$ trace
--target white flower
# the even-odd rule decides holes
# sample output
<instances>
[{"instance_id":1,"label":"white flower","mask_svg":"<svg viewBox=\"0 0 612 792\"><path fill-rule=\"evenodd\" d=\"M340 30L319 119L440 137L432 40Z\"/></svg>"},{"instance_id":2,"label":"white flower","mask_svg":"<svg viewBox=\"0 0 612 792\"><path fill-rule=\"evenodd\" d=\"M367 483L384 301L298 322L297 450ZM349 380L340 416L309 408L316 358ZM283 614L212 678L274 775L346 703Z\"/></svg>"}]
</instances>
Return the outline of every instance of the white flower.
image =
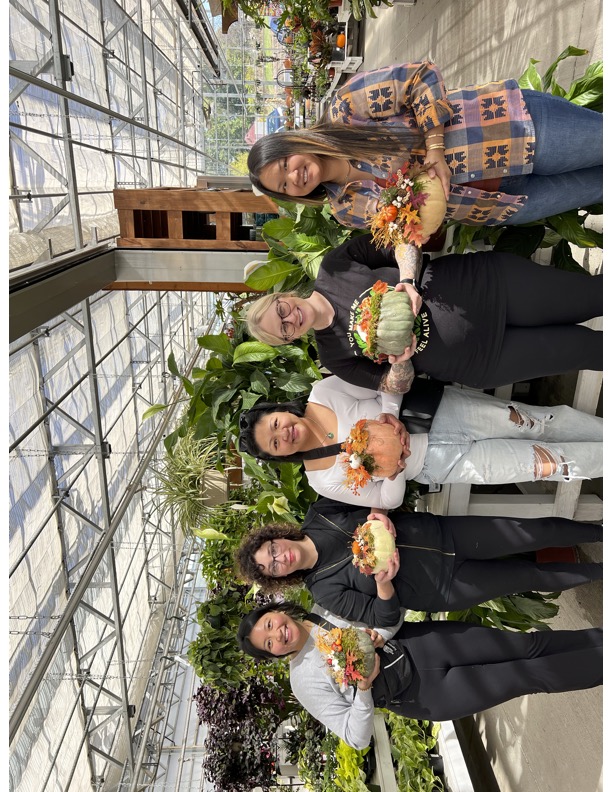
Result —
<instances>
[{"instance_id":1,"label":"white flower","mask_svg":"<svg viewBox=\"0 0 612 792\"><path fill-rule=\"evenodd\" d=\"M349 458L349 463L351 468L355 470L359 468L361 465L361 457L353 452Z\"/></svg>"}]
</instances>

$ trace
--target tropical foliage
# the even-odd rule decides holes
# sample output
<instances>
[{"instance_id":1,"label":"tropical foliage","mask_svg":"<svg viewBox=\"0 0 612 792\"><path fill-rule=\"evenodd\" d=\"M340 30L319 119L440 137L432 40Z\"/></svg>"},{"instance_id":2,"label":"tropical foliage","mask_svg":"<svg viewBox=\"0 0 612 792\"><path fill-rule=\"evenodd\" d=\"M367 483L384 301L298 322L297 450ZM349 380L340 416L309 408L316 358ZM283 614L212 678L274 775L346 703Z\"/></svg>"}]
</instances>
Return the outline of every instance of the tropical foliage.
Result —
<instances>
[{"instance_id":1,"label":"tropical foliage","mask_svg":"<svg viewBox=\"0 0 612 792\"><path fill-rule=\"evenodd\" d=\"M603 235L584 224L590 215L602 215L603 205L592 205L549 217L537 222L514 226L469 226L450 223L454 226L452 243L449 249L459 253L471 248L479 240L492 247L494 251L511 252L530 258L537 248L551 248L551 265L564 269L586 272L573 257L570 243L582 248L603 247ZM557 82L555 76L559 63L569 57L581 57L589 51L570 46L562 52L541 78L536 68L537 60L532 58L528 67L518 80L520 88L536 90L563 97L576 104L599 112L603 111L603 61L598 61L588 66L583 76L573 81L567 90Z\"/></svg>"}]
</instances>

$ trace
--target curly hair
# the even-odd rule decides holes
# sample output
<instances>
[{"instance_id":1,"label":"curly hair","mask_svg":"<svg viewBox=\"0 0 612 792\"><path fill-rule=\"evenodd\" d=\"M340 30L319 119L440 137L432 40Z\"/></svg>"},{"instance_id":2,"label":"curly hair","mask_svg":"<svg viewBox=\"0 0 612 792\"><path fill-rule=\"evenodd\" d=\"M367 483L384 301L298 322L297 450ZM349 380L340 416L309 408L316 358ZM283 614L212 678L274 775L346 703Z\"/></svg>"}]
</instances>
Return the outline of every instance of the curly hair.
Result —
<instances>
[{"instance_id":1,"label":"curly hair","mask_svg":"<svg viewBox=\"0 0 612 792\"><path fill-rule=\"evenodd\" d=\"M277 539L287 539L295 541L303 541L308 537L299 529L288 523L271 523L247 534L235 552L235 559L239 576L249 583L256 583L260 585L264 593L273 593L284 590L301 582L304 578L305 570L299 570L283 578L270 577L264 573L260 566L255 561L255 554L265 542Z\"/></svg>"},{"instance_id":2,"label":"curly hair","mask_svg":"<svg viewBox=\"0 0 612 792\"><path fill-rule=\"evenodd\" d=\"M263 606L256 608L248 614L244 616L238 628L237 637L238 646L240 650L258 660L278 660L279 656L258 648L253 645L250 639L251 632L261 617L271 612L281 612L285 613L295 620L303 620L308 614L306 610L297 604L289 602L284 602L273 602Z\"/></svg>"}]
</instances>

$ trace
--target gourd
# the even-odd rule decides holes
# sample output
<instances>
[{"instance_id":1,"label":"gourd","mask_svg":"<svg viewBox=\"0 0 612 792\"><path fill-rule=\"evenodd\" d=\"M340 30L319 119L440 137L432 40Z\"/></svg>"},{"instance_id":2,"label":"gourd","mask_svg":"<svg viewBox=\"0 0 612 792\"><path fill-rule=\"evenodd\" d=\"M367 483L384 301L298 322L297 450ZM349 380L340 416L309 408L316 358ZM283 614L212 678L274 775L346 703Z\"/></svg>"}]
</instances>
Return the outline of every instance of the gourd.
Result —
<instances>
[{"instance_id":1,"label":"gourd","mask_svg":"<svg viewBox=\"0 0 612 792\"><path fill-rule=\"evenodd\" d=\"M439 178L430 179L425 172L416 177L421 186L421 191L428 195L426 202L419 210L419 216L421 220L423 229L423 236L431 236L440 226L444 219L447 206L447 202L442 184Z\"/></svg>"},{"instance_id":2,"label":"gourd","mask_svg":"<svg viewBox=\"0 0 612 792\"><path fill-rule=\"evenodd\" d=\"M387 569L389 560L395 551L395 539L380 520L369 520L367 524L374 540L374 552L376 557L376 561L371 573L374 574Z\"/></svg>"},{"instance_id":3,"label":"gourd","mask_svg":"<svg viewBox=\"0 0 612 792\"><path fill-rule=\"evenodd\" d=\"M359 647L363 653L363 660L364 670L363 677L364 679L370 676L374 668L375 660L375 651L372 639L369 634L361 630L356 630Z\"/></svg>"},{"instance_id":4,"label":"gourd","mask_svg":"<svg viewBox=\"0 0 612 792\"><path fill-rule=\"evenodd\" d=\"M410 343L412 330L414 323L414 316L410 299L406 292L391 290L382 295L378 323L376 329L376 346L379 353L401 355Z\"/></svg>"},{"instance_id":5,"label":"gourd","mask_svg":"<svg viewBox=\"0 0 612 792\"><path fill-rule=\"evenodd\" d=\"M365 453L372 456L376 465L372 475L383 478L390 477L396 473L403 448L402 444L392 425L373 420L365 422L365 428L369 436Z\"/></svg>"},{"instance_id":6,"label":"gourd","mask_svg":"<svg viewBox=\"0 0 612 792\"><path fill-rule=\"evenodd\" d=\"M344 48L344 47L346 43L346 36L343 32L337 36L336 42L336 46L340 49Z\"/></svg>"}]
</instances>

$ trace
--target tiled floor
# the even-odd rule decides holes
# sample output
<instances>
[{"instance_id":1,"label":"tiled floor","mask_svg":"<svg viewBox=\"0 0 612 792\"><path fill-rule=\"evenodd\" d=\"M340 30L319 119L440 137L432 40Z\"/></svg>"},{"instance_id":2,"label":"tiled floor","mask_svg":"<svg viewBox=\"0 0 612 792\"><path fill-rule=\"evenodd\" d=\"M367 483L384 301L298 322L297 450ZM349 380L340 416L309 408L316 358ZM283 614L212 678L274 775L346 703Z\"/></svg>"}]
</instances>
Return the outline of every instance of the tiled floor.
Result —
<instances>
[{"instance_id":1,"label":"tiled floor","mask_svg":"<svg viewBox=\"0 0 612 792\"><path fill-rule=\"evenodd\" d=\"M588 63L601 58L603 46L602 3L595 0L562 1L504 0L417 0L417 4L378 9L378 19L366 19L364 33L364 69L427 58L434 60L440 69L448 88L510 77L519 77L534 57L542 62L542 75L550 63L569 45L590 50L583 58L571 58L560 65L556 79L563 85L568 85L574 77L581 74ZM600 689L564 694L525 697L488 711L478 717L477 721L502 792L599 792L603 790L602 769L602 693ZM552 625L555 629L601 626L603 617L602 584L591 584L561 595L560 613ZM593 546L584 546L584 551L592 556Z\"/></svg>"}]
</instances>

